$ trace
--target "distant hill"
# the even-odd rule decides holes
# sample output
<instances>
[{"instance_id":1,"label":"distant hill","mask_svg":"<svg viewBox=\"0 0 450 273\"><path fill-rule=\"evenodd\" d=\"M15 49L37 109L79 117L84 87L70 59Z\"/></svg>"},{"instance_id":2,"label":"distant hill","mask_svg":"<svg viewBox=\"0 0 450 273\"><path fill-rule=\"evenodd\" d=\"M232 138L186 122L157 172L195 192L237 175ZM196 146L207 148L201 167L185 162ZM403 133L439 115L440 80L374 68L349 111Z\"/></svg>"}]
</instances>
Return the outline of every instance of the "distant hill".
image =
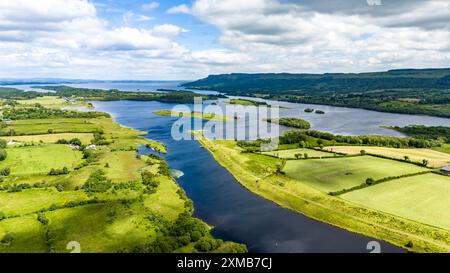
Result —
<instances>
[{"instance_id":1,"label":"distant hill","mask_svg":"<svg viewBox=\"0 0 450 273\"><path fill-rule=\"evenodd\" d=\"M229 95L256 96L269 99L303 103L332 105L361 108L386 112L430 115L450 118L450 69L403 69L384 72L362 73L292 74L287 73L275 74L235 74L215 75L193 82L183 84L185 88L212 90L222 92Z\"/></svg>"},{"instance_id":2,"label":"distant hill","mask_svg":"<svg viewBox=\"0 0 450 273\"><path fill-rule=\"evenodd\" d=\"M273 74L234 74L212 75L206 78L193 82L182 84L186 88L214 90L231 94L249 94L255 92L272 93L276 93L288 91L323 91L346 92L357 92L381 89L434 88L435 89L450 88L450 68L448 69L410 69L392 70L385 72L363 73L356 74L352 73L301 74L291 74L287 73Z\"/></svg>"}]
</instances>

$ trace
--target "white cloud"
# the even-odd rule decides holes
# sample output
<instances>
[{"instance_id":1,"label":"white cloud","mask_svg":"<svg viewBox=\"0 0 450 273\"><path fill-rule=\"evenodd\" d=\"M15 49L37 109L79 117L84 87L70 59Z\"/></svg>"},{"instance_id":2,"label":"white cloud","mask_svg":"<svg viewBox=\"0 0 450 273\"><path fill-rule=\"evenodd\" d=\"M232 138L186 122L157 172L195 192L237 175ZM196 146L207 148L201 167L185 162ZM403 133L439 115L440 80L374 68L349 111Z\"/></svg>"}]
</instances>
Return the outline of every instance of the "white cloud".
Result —
<instances>
[{"instance_id":1,"label":"white cloud","mask_svg":"<svg viewBox=\"0 0 450 273\"><path fill-rule=\"evenodd\" d=\"M158 8L159 8L160 4L157 2L152 2L142 5L142 9L145 11L152 11Z\"/></svg>"},{"instance_id":2,"label":"white cloud","mask_svg":"<svg viewBox=\"0 0 450 273\"><path fill-rule=\"evenodd\" d=\"M415 4L408 5L398 0L388 1L397 4L385 10L380 7L357 6L366 0L334 0L332 7L315 0L298 1L294 0L196 0L192 6L181 5L168 9L167 13L188 13L219 30L218 43L208 47L203 40L188 41L192 45L197 43L202 50L191 51L179 41L187 41L190 37L183 25L163 24L147 27L135 27L139 21L148 21L153 19L136 11L125 12L123 25L114 26L100 17L93 3L87 0L17 0L13 1L0 1L0 77L44 77L129 79L191 79L212 74L236 72L356 72L411 67L450 67L450 2L441 0L411 0Z\"/></svg>"},{"instance_id":3,"label":"white cloud","mask_svg":"<svg viewBox=\"0 0 450 273\"><path fill-rule=\"evenodd\" d=\"M167 13L172 14L188 14L190 13L190 9L186 4L182 4L182 5L175 6L168 9L167 12Z\"/></svg>"},{"instance_id":4,"label":"white cloud","mask_svg":"<svg viewBox=\"0 0 450 273\"><path fill-rule=\"evenodd\" d=\"M246 1L236 0L221 1L213 0L196 0L191 8L191 13L206 23L218 28L221 32L220 41L223 45L231 48L237 53L247 53L253 57L253 67L268 68L274 72L289 71L287 72L367 71L403 67L439 67L450 66L450 28L444 28L450 24L450 3L441 0L421 1L417 0L415 4L405 5L388 11L376 10L367 6L357 10L357 0L352 0L354 5L344 5L345 9L336 4L332 11L317 1L263 0L250 0ZM242 71L253 71L252 67L240 67Z\"/></svg>"}]
</instances>

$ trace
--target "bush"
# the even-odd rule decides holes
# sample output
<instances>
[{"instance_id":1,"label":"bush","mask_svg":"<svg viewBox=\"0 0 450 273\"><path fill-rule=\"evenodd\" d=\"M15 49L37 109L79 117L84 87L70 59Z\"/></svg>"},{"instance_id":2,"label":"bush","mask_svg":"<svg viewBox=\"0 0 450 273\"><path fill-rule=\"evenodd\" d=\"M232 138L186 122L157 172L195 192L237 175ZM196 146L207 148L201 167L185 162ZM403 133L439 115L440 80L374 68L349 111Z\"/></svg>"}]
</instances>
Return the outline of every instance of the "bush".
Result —
<instances>
[{"instance_id":1,"label":"bush","mask_svg":"<svg viewBox=\"0 0 450 273\"><path fill-rule=\"evenodd\" d=\"M369 185L373 185L375 182L376 181L372 178L367 178L366 180L366 184Z\"/></svg>"},{"instance_id":2,"label":"bush","mask_svg":"<svg viewBox=\"0 0 450 273\"><path fill-rule=\"evenodd\" d=\"M10 244L14 239L14 235L11 233L6 233L3 237L1 241L2 244Z\"/></svg>"},{"instance_id":3,"label":"bush","mask_svg":"<svg viewBox=\"0 0 450 273\"><path fill-rule=\"evenodd\" d=\"M69 174L69 171L67 167L63 167L62 169L56 169L52 168L48 174L48 175L52 176L56 176L61 175Z\"/></svg>"},{"instance_id":4,"label":"bush","mask_svg":"<svg viewBox=\"0 0 450 273\"><path fill-rule=\"evenodd\" d=\"M10 168L4 168L0 170L0 175L5 176L9 176L11 172Z\"/></svg>"},{"instance_id":5,"label":"bush","mask_svg":"<svg viewBox=\"0 0 450 273\"><path fill-rule=\"evenodd\" d=\"M0 149L0 161L4 161L7 157L7 153L6 150L2 149Z\"/></svg>"}]
</instances>

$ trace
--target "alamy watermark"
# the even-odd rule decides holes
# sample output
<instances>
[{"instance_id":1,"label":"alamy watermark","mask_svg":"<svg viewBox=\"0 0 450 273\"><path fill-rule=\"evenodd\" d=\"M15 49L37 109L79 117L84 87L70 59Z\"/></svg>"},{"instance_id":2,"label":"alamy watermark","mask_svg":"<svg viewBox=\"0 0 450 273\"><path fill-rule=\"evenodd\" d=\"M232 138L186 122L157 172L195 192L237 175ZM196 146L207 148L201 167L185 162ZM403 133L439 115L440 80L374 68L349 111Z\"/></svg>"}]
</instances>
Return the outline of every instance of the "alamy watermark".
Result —
<instances>
[{"instance_id":1,"label":"alamy watermark","mask_svg":"<svg viewBox=\"0 0 450 273\"><path fill-rule=\"evenodd\" d=\"M173 125L171 131L172 138L177 141L184 140L193 140L195 134L200 134L209 139L214 140L222 139L227 140L247 141L262 139L269 139L272 141L261 144L261 150L266 151L275 150L278 146L278 140L280 129L277 122L266 122L269 120L275 121L279 119L279 106L274 106L262 105L257 107L253 106L247 106L232 104L220 105L204 105L201 96L194 99L194 105L192 109L186 105L178 105L172 108L172 113L179 113L179 118ZM206 122L202 119L202 116L209 118Z\"/></svg>"}]
</instances>

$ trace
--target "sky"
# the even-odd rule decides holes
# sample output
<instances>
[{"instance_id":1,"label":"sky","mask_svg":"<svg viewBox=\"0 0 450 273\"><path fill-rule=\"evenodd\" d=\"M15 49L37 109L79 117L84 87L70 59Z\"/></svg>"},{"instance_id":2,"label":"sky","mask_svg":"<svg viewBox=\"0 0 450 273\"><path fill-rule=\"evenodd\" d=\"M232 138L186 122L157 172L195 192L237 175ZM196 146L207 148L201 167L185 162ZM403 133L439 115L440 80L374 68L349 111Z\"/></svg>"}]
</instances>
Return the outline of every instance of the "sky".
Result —
<instances>
[{"instance_id":1,"label":"sky","mask_svg":"<svg viewBox=\"0 0 450 273\"><path fill-rule=\"evenodd\" d=\"M191 80L205 77L211 74L232 73L277 73L281 72L300 73L352 72L381 71L400 68L439 68L450 67L450 0L195 0L150 1L146 0L0 0L0 78L56 78L118 80Z\"/></svg>"}]
</instances>

